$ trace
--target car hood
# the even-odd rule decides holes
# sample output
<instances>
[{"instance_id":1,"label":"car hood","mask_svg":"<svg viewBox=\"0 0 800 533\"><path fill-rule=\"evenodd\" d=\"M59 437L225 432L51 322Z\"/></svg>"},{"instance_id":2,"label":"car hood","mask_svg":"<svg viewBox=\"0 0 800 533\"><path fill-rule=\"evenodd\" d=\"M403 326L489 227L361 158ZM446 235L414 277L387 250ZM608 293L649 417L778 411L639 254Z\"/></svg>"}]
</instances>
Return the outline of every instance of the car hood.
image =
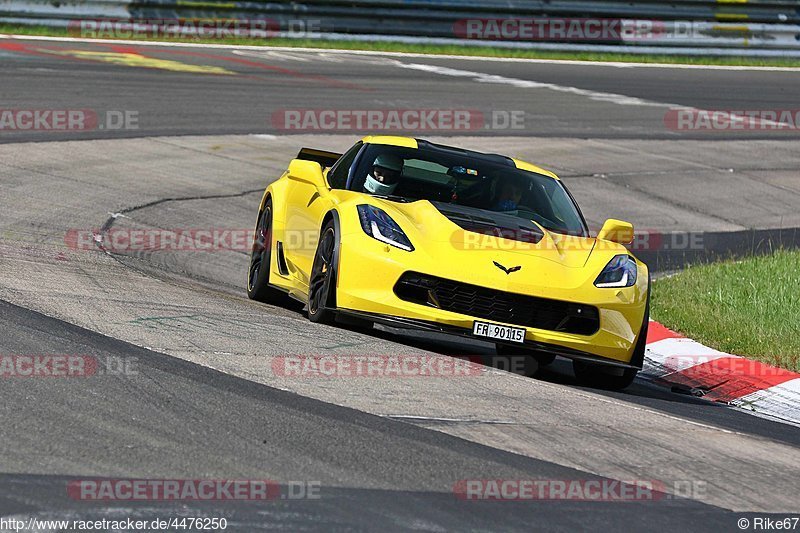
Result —
<instances>
[{"instance_id":1,"label":"car hood","mask_svg":"<svg viewBox=\"0 0 800 533\"><path fill-rule=\"evenodd\" d=\"M569 268L581 268L585 266L597 242L594 238L571 236L549 231L531 221L526 221L510 216L484 210L461 208L447 204L439 208L427 200L404 203L373 197L372 201L386 211L404 229L415 246L427 248L428 253L436 256L437 250L446 252L450 258L454 252L468 252L472 255L486 255L505 266L515 266L515 262L545 261ZM503 260L511 264L505 265Z\"/></svg>"}]
</instances>

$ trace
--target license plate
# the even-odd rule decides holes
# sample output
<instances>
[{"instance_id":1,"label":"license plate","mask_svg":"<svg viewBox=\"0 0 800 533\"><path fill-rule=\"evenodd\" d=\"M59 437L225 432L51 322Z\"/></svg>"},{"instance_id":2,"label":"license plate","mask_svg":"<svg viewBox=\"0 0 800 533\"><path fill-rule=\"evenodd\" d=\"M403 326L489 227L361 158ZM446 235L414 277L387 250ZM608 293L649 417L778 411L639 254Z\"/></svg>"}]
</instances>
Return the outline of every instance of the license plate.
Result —
<instances>
[{"instance_id":1,"label":"license plate","mask_svg":"<svg viewBox=\"0 0 800 533\"><path fill-rule=\"evenodd\" d=\"M496 324L476 321L473 324L473 334L476 336L519 343L523 343L525 338L526 329L500 325Z\"/></svg>"}]
</instances>

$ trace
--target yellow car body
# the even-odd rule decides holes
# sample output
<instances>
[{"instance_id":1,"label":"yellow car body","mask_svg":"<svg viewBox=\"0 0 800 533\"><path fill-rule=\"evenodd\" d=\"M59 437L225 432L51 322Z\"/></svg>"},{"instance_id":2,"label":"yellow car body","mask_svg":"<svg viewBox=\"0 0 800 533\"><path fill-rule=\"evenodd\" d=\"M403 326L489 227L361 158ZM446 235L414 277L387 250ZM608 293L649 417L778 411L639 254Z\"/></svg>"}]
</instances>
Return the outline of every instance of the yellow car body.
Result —
<instances>
[{"instance_id":1,"label":"yellow car body","mask_svg":"<svg viewBox=\"0 0 800 533\"><path fill-rule=\"evenodd\" d=\"M334 307L337 313L392 325L433 330L473 337L473 323L481 321L525 328L523 347L547 351L574 359L602 363L622 368L640 369L648 318L649 277L646 264L634 258L639 273L633 286L616 288L596 287L597 276L616 255L630 254L621 242L631 242L633 227L611 219L597 237L566 235L545 230L539 243L523 242L464 230L425 199L403 203L365 193L331 187L329 165L339 154L328 154L317 163L312 149L291 162L288 170L266 188L258 213L271 204L269 285L308 303L310 279L322 228L331 223L335 224L336 246ZM413 245L413 251L398 248L367 235L358 216L357 205L376 206L397 223ZM562 322L575 326L544 327L494 319L499 317L511 320L524 315L528 305L569 314ZM418 140L403 137L373 136L362 138L363 145L387 145L416 149ZM515 167L558 181L557 175L522 161L512 160ZM593 332L589 321L575 313L597 309L597 327Z\"/></svg>"}]
</instances>

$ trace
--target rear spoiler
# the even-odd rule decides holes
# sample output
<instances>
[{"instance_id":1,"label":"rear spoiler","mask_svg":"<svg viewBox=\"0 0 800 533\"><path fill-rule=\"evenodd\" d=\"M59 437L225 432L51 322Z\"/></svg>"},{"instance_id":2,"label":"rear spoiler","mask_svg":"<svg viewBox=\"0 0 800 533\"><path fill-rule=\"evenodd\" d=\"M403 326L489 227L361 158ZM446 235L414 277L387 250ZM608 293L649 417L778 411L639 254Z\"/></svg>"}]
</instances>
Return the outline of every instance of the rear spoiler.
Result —
<instances>
[{"instance_id":1,"label":"rear spoiler","mask_svg":"<svg viewBox=\"0 0 800 533\"><path fill-rule=\"evenodd\" d=\"M297 159L312 161L319 163L323 168L330 167L340 158L342 154L310 148L302 148L299 152L296 158Z\"/></svg>"}]
</instances>

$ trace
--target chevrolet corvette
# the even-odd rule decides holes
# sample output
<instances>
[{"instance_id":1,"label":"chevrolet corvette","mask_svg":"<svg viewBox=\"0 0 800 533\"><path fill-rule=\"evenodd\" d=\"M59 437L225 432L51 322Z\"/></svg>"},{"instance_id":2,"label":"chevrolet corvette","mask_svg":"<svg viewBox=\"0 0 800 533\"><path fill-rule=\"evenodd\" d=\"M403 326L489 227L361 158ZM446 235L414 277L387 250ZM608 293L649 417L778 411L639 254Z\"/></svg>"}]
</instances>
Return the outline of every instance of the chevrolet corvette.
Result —
<instances>
[{"instance_id":1,"label":"chevrolet corvette","mask_svg":"<svg viewBox=\"0 0 800 533\"><path fill-rule=\"evenodd\" d=\"M571 359L579 383L616 390L628 386L642 367L649 316L650 279L647 266L632 255L624 245L633 241L633 225L614 219L607 220L594 238L573 196L556 174L529 163L501 155L476 152L407 137L366 136L343 154L303 147L281 177L267 186L260 203L247 281L248 297L269 304L282 304L288 296L305 303L310 321L368 327L377 324L442 332L495 343L498 354L524 355L545 366L559 356Z\"/></svg>"}]
</instances>

